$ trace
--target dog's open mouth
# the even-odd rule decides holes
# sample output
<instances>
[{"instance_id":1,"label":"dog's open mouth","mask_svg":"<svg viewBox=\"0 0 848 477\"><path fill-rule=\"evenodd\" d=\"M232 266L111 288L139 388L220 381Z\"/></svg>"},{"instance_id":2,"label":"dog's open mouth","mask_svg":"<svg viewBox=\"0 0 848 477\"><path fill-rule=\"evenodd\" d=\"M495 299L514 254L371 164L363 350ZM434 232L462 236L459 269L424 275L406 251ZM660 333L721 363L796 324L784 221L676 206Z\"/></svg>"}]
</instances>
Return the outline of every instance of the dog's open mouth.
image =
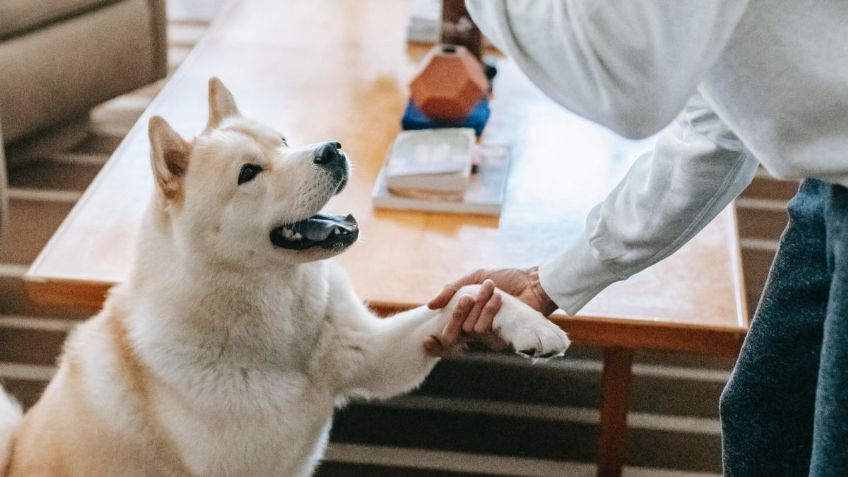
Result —
<instances>
[{"instance_id":1,"label":"dog's open mouth","mask_svg":"<svg viewBox=\"0 0 848 477\"><path fill-rule=\"evenodd\" d=\"M319 247L327 249L337 249L347 247L357 240L359 230L357 222L352 215L345 216L321 214L320 213L304 220L279 226L273 229L270 234L270 241L279 248L294 250L303 250L315 247Z\"/></svg>"}]
</instances>

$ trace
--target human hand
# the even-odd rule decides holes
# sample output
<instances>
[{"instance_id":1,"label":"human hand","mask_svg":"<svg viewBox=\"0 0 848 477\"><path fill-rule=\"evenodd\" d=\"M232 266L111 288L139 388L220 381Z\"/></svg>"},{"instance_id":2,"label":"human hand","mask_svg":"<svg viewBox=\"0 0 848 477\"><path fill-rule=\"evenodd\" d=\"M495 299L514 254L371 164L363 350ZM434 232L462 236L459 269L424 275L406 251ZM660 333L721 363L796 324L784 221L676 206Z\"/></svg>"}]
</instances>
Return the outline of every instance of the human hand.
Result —
<instances>
[{"instance_id":1,"label":"human hand","mask_svg":"<svg viewBox=\"0 0 848 477\"><path fill-rule=\"evenodd\" d=\"M428 353L435 356L445 356L451 354L469 338L475 338L483 342L492 349L504 348L504 344L492 331L492 324L501 304L501 298L495 291L495 287L517 298L546 316L556 310L557 306L544 291L539 282L538 267L525 269L478 270L444 287L442 291L427 304L430 309L438 309L447 305L453 297L464 285L483 284L476 297L462 297L459 301L450 321L439 336L429 336L425 339L424 346Z\"/></svg>"}]
</instances>

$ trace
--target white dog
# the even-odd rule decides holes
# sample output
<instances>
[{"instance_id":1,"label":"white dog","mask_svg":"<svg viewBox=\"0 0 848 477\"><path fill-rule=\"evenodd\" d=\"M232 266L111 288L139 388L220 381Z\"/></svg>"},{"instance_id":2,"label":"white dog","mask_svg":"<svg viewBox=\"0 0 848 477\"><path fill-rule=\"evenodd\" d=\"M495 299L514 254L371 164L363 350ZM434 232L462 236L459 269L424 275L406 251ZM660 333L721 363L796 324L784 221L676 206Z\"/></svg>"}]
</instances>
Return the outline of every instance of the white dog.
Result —
<instances>
[{"instance_id":1,"label":"white dog","mask_svg":"<svg viewBox=\"0 0 848 477\"><path fill-rule=\"evenodd\" d=\"M325 448L334 408L352 397L389 398L417 387L437 362L421 345L426 335L437 335L448 321L460 295L475 293L476 287L460 292L444 310L419 308L385 319L374 317L358 298L340 268L327 259L342 252L358 238L358 227L353 217L327 216L318 212L348 181L349 165L337 142L293 148L273 129L240 116L231 93L215 78L209 84L210 113L207 128L192 142L184 141L162 118L153 117L149 124L156 192L141 226L135 263L128 281L112 289L102 311L69 336L58 371L39 401L24 417L0 391L0 473L8 477L63 476L306 476L312 473ZM561 355L570 343L562 331L528 306L505 294L492 329L514 349L543 356Z\"/></svg>"}]
</instances>

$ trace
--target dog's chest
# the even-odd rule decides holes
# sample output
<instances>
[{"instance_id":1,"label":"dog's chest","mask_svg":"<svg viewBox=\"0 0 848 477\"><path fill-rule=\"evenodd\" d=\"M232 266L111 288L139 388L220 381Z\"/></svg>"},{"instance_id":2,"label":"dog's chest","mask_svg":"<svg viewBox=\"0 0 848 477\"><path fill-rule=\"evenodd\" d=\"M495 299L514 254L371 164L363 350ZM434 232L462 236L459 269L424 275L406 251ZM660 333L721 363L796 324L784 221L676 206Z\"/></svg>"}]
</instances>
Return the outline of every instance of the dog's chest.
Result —
<instances>
[{"instance_id":1,"label":"dog's chest","mask_svg":"<svg viewBox=\"0 0 848 477\"><path fill-rule=\"evenodd\" d=\"M154 392L156 419L187 468L195 475L213 476L254 475L301 475L316 455L321 455L336 398L323 374L313 375L314 360L323 353L317 352L326 324L327 302L327 284L320 273L297 282L298 286L250 290L254 294L204 291L198 299L182 301L177 312L161 313L159 307L137 307L133 331L134 341L145 362L162 378L162 385ZM162 314L181 317L159 326Z\"/></svg>"},{"instance_id":2,"label":"dog's chest","mask_svg":"<svg viewBox=\"0 0 848 477\"><path fill-rule=\"evenodd\" d=\"M186 467L196 475L213 476L222 475L298 475L303 467L310 465L310 457L322 450L332 417L334 401L329 392L315 387L302 376L278 376L267 378L266 382L254 382L249 389L241 388L228 397L219 394L203 396L189 403L182 397L165 392L158 393L157 420L164 423Z\"/></svg>"},{"instance_id":3,"label":"dog's chest","mask_svg":"<svg viewBox=\"0 0 848 477\"><path fill-rule=\"evenodd\" d=\"M299 469L309 465L310 457L322 449L332 417L335 397L327 383L302 371L299 365L288 360L301 356L301 350L289 355L284 349L249 356L224 354L212 367L198 366L194 377L184 376L178 382L185 386L177 392L162 391L157 394L158 422L166 423L185 465L196 475L212 476L253 475L299 475Z\"/></svg>"}]
</instances>

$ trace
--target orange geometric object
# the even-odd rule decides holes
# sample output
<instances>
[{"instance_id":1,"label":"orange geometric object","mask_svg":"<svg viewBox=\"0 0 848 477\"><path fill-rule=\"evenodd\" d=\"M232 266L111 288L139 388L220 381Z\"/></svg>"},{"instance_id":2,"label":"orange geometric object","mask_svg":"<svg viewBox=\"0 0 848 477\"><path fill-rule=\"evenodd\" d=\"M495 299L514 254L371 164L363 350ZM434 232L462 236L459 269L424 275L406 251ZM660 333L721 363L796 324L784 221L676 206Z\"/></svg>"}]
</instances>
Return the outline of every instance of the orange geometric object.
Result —
<instances>
[{"instance_id":1,"label":"orange geometric object","mask_svg":"<svg viewBox=\"0 0 848 477\"><path fill-rule=\"evenodd\" d=\"M478 102L485 97L489 88L489 83L484 73L482 65L465 47L452 45L437 45L427 55L418 74L410 85L412 100L422 113L432 120L440 122L461 122L471 111Z\"/></svg>"}]
</instances>

